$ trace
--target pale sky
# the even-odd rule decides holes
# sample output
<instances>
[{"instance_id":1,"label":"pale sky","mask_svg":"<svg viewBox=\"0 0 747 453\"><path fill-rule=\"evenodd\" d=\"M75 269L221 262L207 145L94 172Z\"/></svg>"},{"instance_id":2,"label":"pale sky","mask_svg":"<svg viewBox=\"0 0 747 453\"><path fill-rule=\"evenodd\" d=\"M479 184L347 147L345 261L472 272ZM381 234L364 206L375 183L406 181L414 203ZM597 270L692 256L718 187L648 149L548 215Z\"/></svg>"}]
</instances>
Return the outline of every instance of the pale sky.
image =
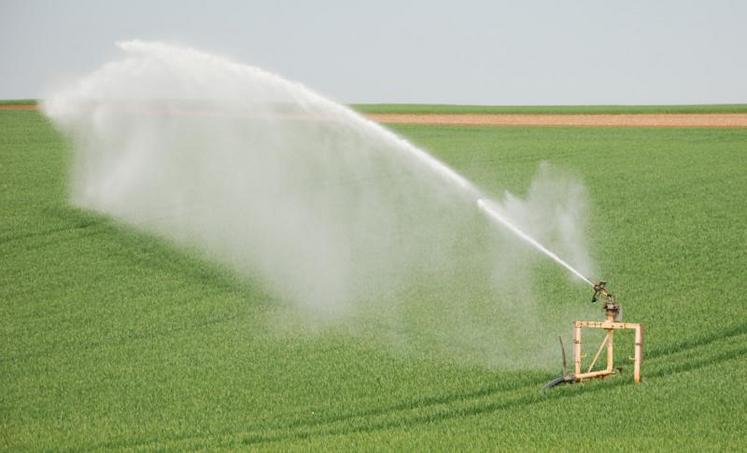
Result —
<instances>
[{"instance_id":1,"label":"pale sky","mask_svg":"<svg viewBox=\"0 0 747 453\"><path fill-rule=\"evenodd\" d=\"M62 80L84 74L118 55L114 42L127 39L165 40L228 56L238 61L271 70L342 102L498 104L652 104L747 103L747 1L707 0L474 1L403 1L375 0L362 2L338 0L298 1L99 0L0 0L0 99L38 98Z\"/></svg>"}]
</instances>

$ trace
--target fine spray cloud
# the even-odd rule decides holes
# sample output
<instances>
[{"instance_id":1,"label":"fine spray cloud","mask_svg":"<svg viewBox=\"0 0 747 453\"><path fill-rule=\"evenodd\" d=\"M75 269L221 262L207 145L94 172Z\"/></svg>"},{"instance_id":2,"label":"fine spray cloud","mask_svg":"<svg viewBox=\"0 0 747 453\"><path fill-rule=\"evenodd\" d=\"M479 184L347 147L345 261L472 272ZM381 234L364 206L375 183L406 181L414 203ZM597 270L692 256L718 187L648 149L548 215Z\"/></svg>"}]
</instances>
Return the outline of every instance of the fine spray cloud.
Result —
<instances>
[{"instance_id":1,"label":"fine spray cloud","mask_svg":"<svg viewBox=\"0 0 747 453\"><path fill-rule=\"evenodd\" d=\"M118 44L124 55L44 100L43 110L71 139L75 151L71 185L73 204L105 215L194 250L244 276L261 281L281 301L292 305L293 310L279 310L276 322L281 329L293 329L298 319L324 326L343 326L407 351L434 353L493 366L542 367L548 340L554 333L531 296L531 268L539 250L561 265L581 283L593 269L583 241L585 200L583 186L546 165L541 167L524 200L507 193L501 201L493 201L448 166L388 130L298 84L265 71L193 49L154 42L130 41ZM516 332L536 332L519 347L510 339ZM522 303L516 303L516 288L522 288Z\"/></svg>"}]
</instances>

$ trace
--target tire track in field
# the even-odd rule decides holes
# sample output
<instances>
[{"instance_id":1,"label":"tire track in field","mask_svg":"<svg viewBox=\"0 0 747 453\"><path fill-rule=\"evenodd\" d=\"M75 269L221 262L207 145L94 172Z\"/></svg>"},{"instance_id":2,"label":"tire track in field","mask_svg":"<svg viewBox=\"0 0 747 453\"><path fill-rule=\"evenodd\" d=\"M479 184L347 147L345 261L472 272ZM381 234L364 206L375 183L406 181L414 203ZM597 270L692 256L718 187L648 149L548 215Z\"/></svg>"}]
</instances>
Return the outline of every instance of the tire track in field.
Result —
<instances>
[{"instance_id":1,"label":"tire track in field","mask_svg":"<svg viewBox=\"0 0 747 453\"><path fill-rule=\"evenodd\" d=\"M380 421L363 420L355 427L335 427L309 432L299 431L291 433L279 433L275 435L250 435L240 440L241 445L249 446L284 441L302 440L314 437L318 437L380 431L390 429L400 429L465 417L473 416L520 407L527 407L550 400L570 398L587 394L591 392L602 392L611 388L630 384L627 378L608 381L603 385L578 385L570 387L561 392L552 392L544 393L534 392L528 393L517 390L517 394L501 400L484 402L477 399L471 404L457 408L447 407L443 410L436 410L431 413L421 414L406 414L400 419L384 419ZM646 379L664 378L677 373L693 371L727 361L742 359L747 353L747 349L743 346L735 350L709 356L672 369L666 369L650 372L646 375ZM235 441L224 445L230 447L236 445Z\"/></svg>"},{"instance_id":2,"label":"tire track in field","mask_svg":"<svg viewBox=\"0 0 747 453\"><path fill-rule=\"evenodd\" d=\"M631 385L630 379L618 379L606 381L605 385L577 385L570 387L563 392L551 392L541 393L537 391L529 392L517 390L507 398L494 401L477 398L462 407L437 407L413 408L412 413L391 419L389 414L381 420L372 420L368 418L361 418L354 427L328 427L324 429L307 431L299 430L289 433L279 433L275 435L250 435L240 440L242 445L255 445L283 441L302 440L307 438L378 431L395 428L399 429L464 417L473 416L520 407L526 407L549 400L569 398L584 395L590 392L599 392L623 385ZM726 361L742 359L747 353L747 347L740 346L736 349L703 357L699 360L691 361L672 367L663 367L657 370L649 371L644 374L645 380L654 380L680 373L693 371ZM424 410L431 413L418 414ZM528 387L538 387L538 385L532 385Z\"/></svg>"},{"instance_id":3,"label":"tire track in field","mask_svg":"<svg viewBox=\"0 0 747 453\"><path fill-rule=\"evenodd\" d=\"M509 382L499 382L470 391L443 395L433 395L396 404L321 418L299 418L260 425L239 430L229 430L199 435L187 434L168 437L155 437L133 441L124 439L120 441L93 445L89 448L169 448L184 449L225 447L230 448L259 446L278 442L295 441L328 436L353 434L405 428L533 405L547 401L576 397L593 392L600 392L625 385L631 385L632 377L628 374L617 378L588 385L575 385L547 392L539 392L542 382L528 382L512 387ZM728 361L743 359L747 352L741 337L747 334L735 329L725 335L685 342L688 346L670 354L661 352L655 355L653 368L644 369L644 381L654 381L681 373L694 371ZM693 349L717 345L725 340L734 343L728 350L711 353L700 353L697 359L686 357L673 363L668 358ZM311 407L304 410L307 414L315 408Z\"/></svg>"},{"instance_id":4,"label":"tire track in field","mask_svg":"<svg viewBox=\"0 0 747 453\"><path fill-rule=\"evenodd\" d=\"M630 384L626 379L607 380L603 385L580 385L570 386L560 391L542 393L532 390L539 387L539 383L522 386L511 391L494 394L492 396L501 395L500 399L491 401L478 398L461 407L455 407L447 405L436 407L418 407L398 417L385 416L378 419L370 417L362 417L354 422L354 426L337 426L333 423L321 425L319 429L295 429L288 432L275 432L271 429L249 430L229 431L204 435L188 435L165 439L153 439L149 441L123 442L95 445L90 448L141 448L145 447L174 449L249 448L285 441L299 441L321 437L375 432L391 429L404 429L461 418L491 413L521 407L528 407L548 401L565 399L603 391ZM695 362L675 372L694 371L723 362L741 359L747 352L747 347L738 350L714 355ZM647 379L665 378L674 374L669 370L648 373ZM346 420L337 423L347 423L351 422Z\"/></svg>"}]
</instances>

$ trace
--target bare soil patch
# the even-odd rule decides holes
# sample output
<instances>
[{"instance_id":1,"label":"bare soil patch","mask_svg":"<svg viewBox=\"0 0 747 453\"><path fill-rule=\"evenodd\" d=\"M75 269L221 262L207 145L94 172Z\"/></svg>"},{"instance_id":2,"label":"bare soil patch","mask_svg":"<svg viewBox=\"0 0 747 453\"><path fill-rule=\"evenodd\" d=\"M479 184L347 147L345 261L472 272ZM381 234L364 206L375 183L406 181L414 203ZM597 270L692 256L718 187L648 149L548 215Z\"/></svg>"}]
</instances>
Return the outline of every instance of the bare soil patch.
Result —
<instances>
[{"instance_id":1,"label":"bare soil patch","mask_svg":"<svg viewBox=\"0 0 747 453\"><path fill-rule=\"evenodd\" d=\"M387 124L418 124L441 125L486 126L575 126L592 127L596 126L607 127L747 127L747 114L742 113L724 114L395 114L385 114L366 114L370 119Z\"/></svg>"},{"instance_id":2,"label":"bare soil patch","mask_svg":"<svg viewBox=\"0 0 747 453\"><path fill-rule=\"evenodd\" d=\"M0 104L0 110L33 110L37 108L37 106L32 104Z\"/></svg>"}]
</instances>

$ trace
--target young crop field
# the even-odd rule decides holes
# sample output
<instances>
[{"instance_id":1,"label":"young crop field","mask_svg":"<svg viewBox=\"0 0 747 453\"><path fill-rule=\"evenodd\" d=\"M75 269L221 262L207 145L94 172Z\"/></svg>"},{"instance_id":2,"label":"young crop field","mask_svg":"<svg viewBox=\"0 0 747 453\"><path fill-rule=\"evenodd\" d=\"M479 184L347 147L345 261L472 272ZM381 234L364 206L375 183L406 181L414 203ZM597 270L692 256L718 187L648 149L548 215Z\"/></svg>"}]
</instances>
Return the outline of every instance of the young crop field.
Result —
<instances>
[{"instance_id":1,"label":"young crop field","mask_svg":"<svg viewBox=\"0 0 747 453\"><path fill-rule=\"evenodd\" d=\"M601 381L559 387L542 393L542 385L560 372L560 353L556 369L503 370L467 364L435 353L404 354L340 329L279 335L266 325L284 305L258 281L245 281L192 253L98 215L67 205L67 176L71 155L68 143L38 111L0 111L0 395L0 448L7 450L183 449L354 450L632 450L743 451L747 446L745 383L747 379L747 301L743 289L747 266L747 128L472 127L401 125L392 129L432 153L495 197L508 190L522 195L542 160L574 173L584 181L591 199L590 248L630 322L641 322L646 328L643 382L634 386L629 372ZM590 287L569 285L563 272L549 263L542 267L545 305L589 305ZM621 335L621 344L633 338Z\"/></svg>"}]
</instances>

